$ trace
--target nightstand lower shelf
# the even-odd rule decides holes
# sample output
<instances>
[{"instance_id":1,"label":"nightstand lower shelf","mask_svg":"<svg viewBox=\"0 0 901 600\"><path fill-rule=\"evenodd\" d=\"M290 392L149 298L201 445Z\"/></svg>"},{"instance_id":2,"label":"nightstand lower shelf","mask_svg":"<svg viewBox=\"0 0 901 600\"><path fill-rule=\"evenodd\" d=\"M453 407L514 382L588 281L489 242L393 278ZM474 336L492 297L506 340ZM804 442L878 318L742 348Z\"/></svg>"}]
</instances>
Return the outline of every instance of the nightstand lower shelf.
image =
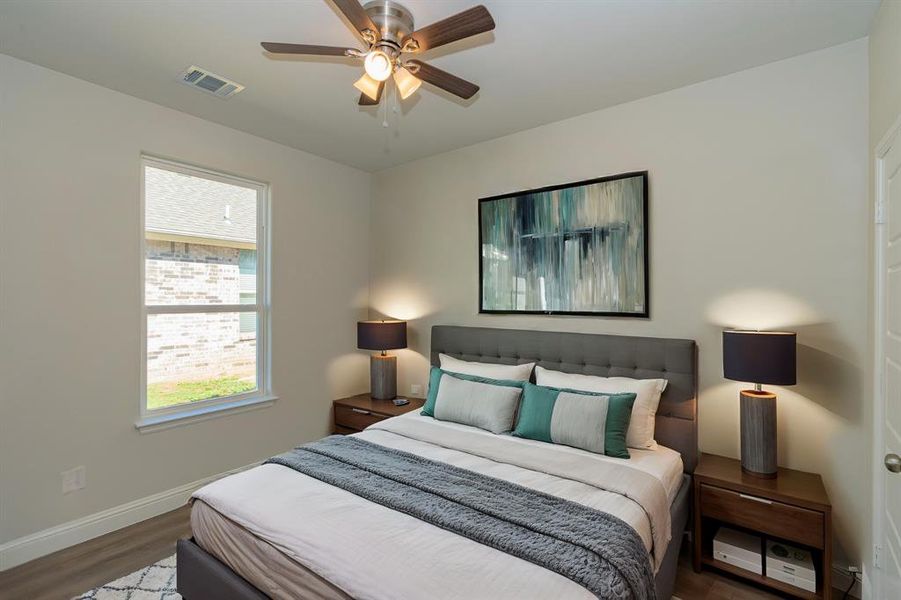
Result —
<instances>
[{"instance_id":1,"label":"nightstand lower shelf","mask_svg":"<svg viewBox=\"0 0 901 600\"><path fill-rule=\"evenodd\" d=\"M768 577L764 575L757 575L746 570L718 560L711 556L704 555L701 559L702 564L739 577L781 592L790 596L804 600L821 600L825 597L821 594L812 593L802 590L796 587Z\"/></svg>"}]
</instances>

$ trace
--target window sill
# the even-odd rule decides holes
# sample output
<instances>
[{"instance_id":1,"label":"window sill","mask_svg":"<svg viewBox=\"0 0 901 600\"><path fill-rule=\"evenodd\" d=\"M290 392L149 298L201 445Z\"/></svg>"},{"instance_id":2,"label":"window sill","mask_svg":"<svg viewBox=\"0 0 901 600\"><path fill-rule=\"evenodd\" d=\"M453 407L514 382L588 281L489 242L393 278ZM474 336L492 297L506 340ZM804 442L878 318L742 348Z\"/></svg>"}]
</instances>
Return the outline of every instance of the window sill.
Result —
<instances>
[{"instance_id":1,"label":"window sill","mask_svg":"<svg viewBox=\"0 0 901 600\"><path fill-rule=\"evenodd\" d=\"M146 415L135 422L135 428L142 433L149 433L229 415L240 413L263 408L273 405L277 398L276 396L269 395L243 399L171 413L159 415Z\"/></svg>"}]
</instances>

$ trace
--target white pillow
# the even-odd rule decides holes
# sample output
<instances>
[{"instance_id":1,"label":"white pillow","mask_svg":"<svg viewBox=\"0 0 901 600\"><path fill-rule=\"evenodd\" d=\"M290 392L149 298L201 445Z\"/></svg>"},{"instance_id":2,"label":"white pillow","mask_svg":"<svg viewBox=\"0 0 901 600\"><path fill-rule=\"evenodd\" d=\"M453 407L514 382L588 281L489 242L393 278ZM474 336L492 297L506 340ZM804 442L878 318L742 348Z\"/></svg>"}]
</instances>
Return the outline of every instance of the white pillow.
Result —
<instances>
[{"instance_id":1,"label":"white pillow","mask_svg":"<svg viewBox=\"0 0 901 600\"><path fill-rule=\"evenodd\" d=\"M513 429L514 418L523 388L488 384L460 379L446 374L441 377L434 409L434 418L468 425L488 430L495 434L506 433Z\"/></svg>"},{"instance_id":2,"label":"white pillow","mask_svg":"<svg viewBox=\"0 0 901 600\"><path fill-rule=\"evenodd\" d=\"M546 369L538 365L536 369L536 383L540 386L606 393L635 393L636 397L626 438L627 447L643 449L653 449L657 446L654 439L655 417L661 396L668 382L664 379L652 379L644 380L622 377L604 377L565 373Z\"/></svg>"},{"instance_id":3,"label":"white pillow","mask_svg":"<svg viewBox=\"0 0 901 600\"><path fill-rule=\"evenodd\" d=\"M516 365L508 365L463 361L444 354L439 354L440 368L445 371L488 378L515 381L529 381L535 362Z\"/></svg>"}]
</instances>

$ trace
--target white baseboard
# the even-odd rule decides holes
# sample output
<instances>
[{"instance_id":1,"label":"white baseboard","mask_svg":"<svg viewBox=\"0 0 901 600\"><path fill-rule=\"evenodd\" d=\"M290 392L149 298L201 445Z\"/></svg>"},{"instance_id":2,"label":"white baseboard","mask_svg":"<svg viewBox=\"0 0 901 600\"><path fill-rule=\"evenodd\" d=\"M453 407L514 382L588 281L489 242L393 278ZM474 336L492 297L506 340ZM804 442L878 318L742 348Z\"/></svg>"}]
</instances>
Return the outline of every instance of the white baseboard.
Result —
<instances>
[{"instance_id":1,"label":"white baseboard","mask_svg":"<svg viewBox=\"0 0 901 600\"><path fill-rule=\"evenodd\" d=\"M0 571L4 571L35 559L173 510L185 504L193 492L211 482L221 478L256 466L261 463L255 463L202 479L156 494L22 537L0 545Z\"/></svg>"}]
</instances>

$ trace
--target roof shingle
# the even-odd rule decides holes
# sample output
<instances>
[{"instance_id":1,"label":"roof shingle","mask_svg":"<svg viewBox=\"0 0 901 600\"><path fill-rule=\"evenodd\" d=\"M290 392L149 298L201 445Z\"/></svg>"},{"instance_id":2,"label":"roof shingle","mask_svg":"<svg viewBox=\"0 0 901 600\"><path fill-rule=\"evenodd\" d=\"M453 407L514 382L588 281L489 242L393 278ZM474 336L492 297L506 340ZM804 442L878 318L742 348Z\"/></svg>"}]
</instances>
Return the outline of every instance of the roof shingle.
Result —
<instances>
[{"instance_id":1,"label":"roof shingle","mask_svg":"<svg viewBox=\"0 0 901 600\"><path fill-rule=\"evenodd\" d=\"M148 166L145 170L145 230L153 232L212 239L256 243L256 208L257 192L252 189Z\"/></svg>"}]
</instances>

